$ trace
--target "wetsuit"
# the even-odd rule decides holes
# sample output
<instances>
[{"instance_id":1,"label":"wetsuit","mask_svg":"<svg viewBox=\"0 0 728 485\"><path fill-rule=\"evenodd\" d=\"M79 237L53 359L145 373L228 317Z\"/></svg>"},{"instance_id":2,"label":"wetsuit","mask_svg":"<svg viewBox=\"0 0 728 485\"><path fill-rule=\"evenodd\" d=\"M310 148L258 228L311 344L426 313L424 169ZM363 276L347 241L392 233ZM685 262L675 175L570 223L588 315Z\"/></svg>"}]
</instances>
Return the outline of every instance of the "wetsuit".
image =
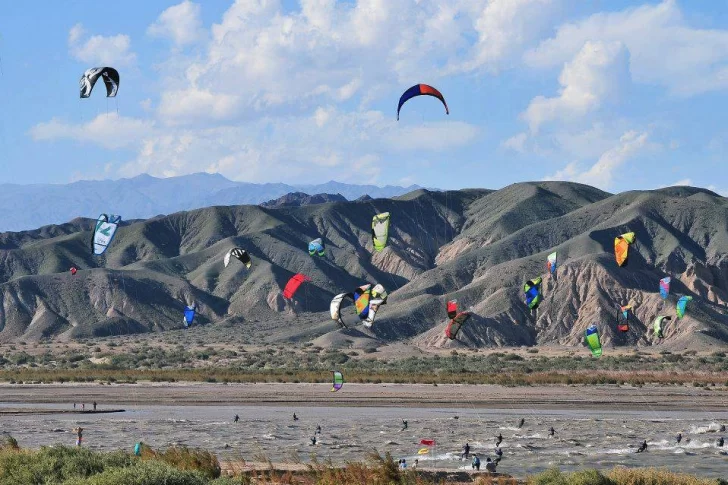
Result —
<instances>
[{"instance_id":1,"label":"wetsuit","mask_svg":"<svg viewBox=\"0 0 728 485\"><path fill-rule=\"evenodd\" d=\"M518 426L519 430L524 425L525 421L524 417L523 419L522 417L521 419Z\"/></svg>"},{"instance_id":2,"label":"wetsuit","mask_svg":"<svg viewBox=\"0 0 728 485\"><path fill-rule=\"evenodd\" d=\"M403 426L401 430L402 431L406 430L407 428L408 430L408 422L406 420L402 420Z\"/></svg>"},{"instance_id":3,"label":"wetsuit","mask_svg":"<svg viewBox=\"0 0 728 485\"><path fill-rule=\"evenodd\" d=\"M490 458L487 458L486 463L486 470L489 472L496 472L496 468L497 464L491 461Z\"/></svg>"},{"instance_id":4,"label":"wetsuit","mask_svg":"<svg viewBox=\"0 0 728 485\"><path fill-rule=\"evenodd\" d=\"M725 425L721 425L719 430L720 432L724 432L726 431L726 427Z\"/></svg>"},{"instance_id":5,"label":"wetsuit","mask_svg":"<svg viewBox=\"0 0 728 485\"><path fill-rule=\"evenodd\" d=\"M680 444L682 440L682 434L680 433L678 433L677 437L676 435L676 440L677 444Z\"/></svg>"},{"instance_id":6,"label":"wetsuit","mask_svg":"<svg viewBox=\"0 0 728 485\"><path fill-rule=\"evenodd\" d=\"M234 417L234 421L236 424L239 420L239 416L236 414Z\"/></svg>"},{"instance_id":7,"label":"wetsuit","mask_svg":"<svg viewBox=\"0 0 728 485\"><path fill-rule=\"evenodd\" d=\"M299 419L294 412L293 416L293 420L296 421Z\"/></svg>"},{"instance_id":8,"label":"wetsuit","mask_svg":"<svg viewBox=\"0 0 728 485\"><path fill-rule=\"evenodd\" d=\"M549 436L554 436L555 432L554 428L552 426L549 431Z\"/></svg>"},{"instance_id":9,"label":"wetsuit","mask_svg":"<svg viewBox=\"0 0 728 485\"><path fill-rule=\"evenodd\" d=\"M643 442L637 450L636 452L639 453L644 452L647 448L647 443L645 439Z\"/></svg>"},{"instance_id":10,"label":"wetsuit","mask_svg":"<svg viewBox=\"0 0 728 485\"><path fill-rule=\"evenodd\" d=\"M311 443L312 445L316 445L317 441L317 439L315 436L311 438Z\"/></svg>"},{"instance_id":11,"label":"wetsuit","mask_svg":"<svg viewBox=\"0 0 728 485\"><path fill-rule=\"evenodd\" d=\"M501 443L503 439L502 435L500 432L497 438L497 441L495 446L498 447Z\"/></svg>"},{"instance_id":12,"label":"wetsuit","mask_svg":"<svg viewBox=\"0 0 728 485\"><path fill-rule=\"evenodd\" d=\"M469 458L470 447L468 443L466 443L466 444L463 448L463 452L461 455L461 459L466 458L466 459Z\"/></svg>"},{"instance_id":13,"label":"wetsuit","mask_svg":"<svg viewBox=\"0 0 728 485\"><path fill-rule=\"evenodd\" d=\"M723 447L724 445L724 438L722 437L720 437L717 442L717 446L719 447Z\"/></svg>"}]
</instances>

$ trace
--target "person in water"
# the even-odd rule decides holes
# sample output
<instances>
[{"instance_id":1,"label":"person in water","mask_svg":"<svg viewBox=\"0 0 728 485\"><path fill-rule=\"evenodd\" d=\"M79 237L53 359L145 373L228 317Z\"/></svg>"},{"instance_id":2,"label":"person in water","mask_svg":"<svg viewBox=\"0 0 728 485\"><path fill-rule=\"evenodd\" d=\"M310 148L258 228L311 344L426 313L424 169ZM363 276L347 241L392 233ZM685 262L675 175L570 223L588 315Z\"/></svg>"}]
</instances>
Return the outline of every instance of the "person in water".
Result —
<instances>
[{"instance_id":1,"label":"person in water","mask_svg":"<svg viewBox=\"0 0 728 485\"><path fill-rule=\"evenodd\" d=\"M525 420L526 419L522 418L521 419L518 426L519 429L522 428L525 422Z\"/></svg>"},{"instance_id":2,"label":"person in water","mask_svg":"<svg viewBox=\"0 0 728 485\"><path fill-rule=\"evenodd\" d=\"M720 432L724 432L726 431L726 427L724 423L723 425L721 425L719 430Z\"/></svg>"},{"instance_id":3,"label":"person in water","mask_svg":"<svg viewBox=\"0 0 728 485\"><path fill-rule=\"evenodd\" d=\"M239 416L237 413L234 417L234 423L240 422L239 421Z\"/></svg>"},{"instance_id":4,"label":"person in water","mask_svg":"<svg viewBox=\"0 0 728 485\"><path fill-rule=\"evenodd\" d=\"M93 411L96 411L97 407L97 403L95 400L93 403Z\"/></svg>"},{"instance_id":5,"label":"person in water","mask_svg":"<svg viewBox=\"0 0 728 485\"><path fill-rule=\"evenodd\" d=\"M316 430L316 434L320 434L321 432L321 426L319 425L317 425Z\"/></svg>"},{"instance_id":6,"label":"person in water","mask_svg":"<svg viewBox=\"0 0 728 485\"><path fill-rule=\"evenodd\" d=\"M549 432L549 436L552 437L555 435L555 430L552 425L552 427L550 427Z\"/></svg>"},{"instance_id":7,"label":"person in water","mask_svg":"<svg viewBox=\"0 0 728 485\"><path fill-rule=\"evenodd\" d=\"M77 434L77 436L76 444L79 448L82 444L83 435L82 437L83 432L83 428L82 427L79 427L75 430Z\"/></svg>"},{"instance_id":8,"label":"person in water","mask_svg":"<svg viewBox=\"0 0 728 485\"><path fill-rule=\"evenodd\" d=\"M402 431L408 429L408 421L403 419L402 420L403 426L401 430Z\"/></svg>"},{"instance_id":9,"label":"person in water","mask_svg":"<svg viewBox=\"0 0 728 485\"><path fill-rule=\"evenodd\" d=\"M721 437L717 440L717 447L723 447L724 445L724 439L725 438Z\"/></svg>"},{"instance_id":10,"label":"person in water","mask_svg":"<svg viewBox=\"0 0 728 485\"><path fill-rule=\"evenodd\" d=\"M476 453L475 455L474 453L471 465L471 468L478 471L480 470L480 460Z\"/></svg>"},{"instance_id":11,"label":"person in water","mask_svg":"<svg viewBox=\"0 0 728 485\"><path fill-rule=\"evenodd\" d=\"M310 439L311 441L311 445L315 446L317 442L317 440L316 436L315 436Z\"/></svg>"},{"instance_id":12,"label":"person in water","mask_svg":"<svg viewBox=\"0 0 728 485\"><path fill-rule=\"evenodd\" d=\"M488 472L495 473L496 471L497 464L495 463L488 457L486 460L486 467L485 467Z\"/></svg>"},{"instance_id":13,"label":"person in water","mask_svg":"<svg viewBox=\"0 0 728 485\"><path fill-rule=\"evenodd\" d=\"M470 451L470 447L468 442L466 442L466 443L463 447L463 452L461 455L461 461L464 457L465 459L469 458Z\"/></svg>"},{"instance_id":14,"label":"person in water","mask_svg":"<svg viewBox=\"0 0 728 485\"><path fill-rule=\"evenodd\" d=\"M293 414L293 419L294 421L298 421L299 418L297 416L295 412Z\"/></svg>"},{"instance_id":15,"label":"person in water","mask_svg":"<svg viewBox=\"0 0 728 485\"><path fill-rule=\"evenodd\" d=\"M143 444L140 440L140 442L136 443L134 449L134 455L137 456L141 456L141 453Z\"/></svg>"},{"instance_id":16,"label":"person in water","mask_svg":"<svg viewBox=\"0 0 728 485\"><path fill-rule=\"evenodd\" d=\"M648 445L646 440L643 441L643 442L637 450L636 452L639 453L646 451Z\"/></svg>"},{"instance_id":17,"label":"person in water","mask_svg":"<svg viewBox=\"0 0 728 485\"><path fill-rule=\"evenodd\" d=\"M682 439L682 434L680 433L678 433L676 437L676 443L679 444L681 443Z\"/></svg>"},{"instance_id":18,"label":"person in water","mask_svg":"<svg viewBox=\"0 0 728 485\"><path fill-rule=\"evenodd\" d=\"M501 444L503 440L502 433L499 433L498 438L497 436L497 441L495 446L497 447Z\"/></svg>"}]
</instances>

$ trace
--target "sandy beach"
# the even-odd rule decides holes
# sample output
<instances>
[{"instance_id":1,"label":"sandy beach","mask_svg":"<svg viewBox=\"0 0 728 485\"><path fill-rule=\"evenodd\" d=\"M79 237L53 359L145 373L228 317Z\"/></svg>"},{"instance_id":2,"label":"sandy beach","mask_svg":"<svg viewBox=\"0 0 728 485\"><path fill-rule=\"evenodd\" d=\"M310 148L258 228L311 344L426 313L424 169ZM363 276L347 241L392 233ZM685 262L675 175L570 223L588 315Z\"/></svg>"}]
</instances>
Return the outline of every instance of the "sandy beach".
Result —
<instances>
[{"instance_id":1,"label":"sandy beach","mask_svg":"<svg viewBox=\"0 0 728 485\"><path fill-rule=\"evenodd\" d=\"M345 384L343 391L331 393L329 384L292 383L226 384L188 383L141 383L104 385L94 384L0 385L0 403L23 403L64 404L98 402L103 407L152 404L157 405L250 405L365 406L432 407L455 406L514 409L584 409L616 406L628 410L653 409L676 410L703 410L718 411L725 410L728 399L728 392L725 388L707 391L703 388L680 386L651 386L637 387L612 385L596 386L553 386L507 387L492 385L349 384Z\"/></svg>"}]
</instances>

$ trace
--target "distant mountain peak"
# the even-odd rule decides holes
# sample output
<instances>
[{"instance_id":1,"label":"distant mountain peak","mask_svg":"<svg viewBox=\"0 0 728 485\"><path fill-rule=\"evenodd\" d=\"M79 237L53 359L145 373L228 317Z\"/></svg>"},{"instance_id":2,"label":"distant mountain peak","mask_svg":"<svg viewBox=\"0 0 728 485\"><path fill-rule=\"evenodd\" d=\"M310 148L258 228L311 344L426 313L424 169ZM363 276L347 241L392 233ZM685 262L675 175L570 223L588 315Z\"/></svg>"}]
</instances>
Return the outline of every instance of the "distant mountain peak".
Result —
<instances>
[{"instance_id":1,"label":"distant mountain peak","mask_svg":"<svg viewBox=\"0 0 728 485\"><path fill-rule=\"evenodd\" d=\"M271 208L292 207L298 207L306 205L326 203L329 202L347 202L346 198L339 194L320 194L310 195L303 192L292 192L275 199L259 204L263 207Z\"/></svg>"}]
</instances>

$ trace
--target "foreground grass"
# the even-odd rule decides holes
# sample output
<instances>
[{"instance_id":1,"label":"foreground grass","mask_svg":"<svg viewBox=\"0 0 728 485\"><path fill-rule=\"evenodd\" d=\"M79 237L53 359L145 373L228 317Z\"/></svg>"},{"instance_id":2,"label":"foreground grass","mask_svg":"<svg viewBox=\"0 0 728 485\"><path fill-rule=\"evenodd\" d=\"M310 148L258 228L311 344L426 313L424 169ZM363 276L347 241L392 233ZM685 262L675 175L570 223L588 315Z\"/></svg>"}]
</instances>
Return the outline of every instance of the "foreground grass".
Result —
<instances>
[{"instance_id":1,"label":"foreground grass","mask_svg":"<svg viewBox=\"0 0 728 485\"><path fill-rule=\"evenodd\" d=\"M241 473L233 477L221 477L221 468L215 456L205 451L180 447L174 447L158 452L144 446L140 457L123 452L95 452L87 449L59 446L30 450L21 450L9 435L0 450L0 485L248 485L252 484L349 485L431 485L446 483L475 483L481 485L516 485L520 483L531 485L728 485L726 481L705 479L654 469L615 469L604 474L595 470L586 470L573 473L563 473L553 469L520 482L510 477L491 477L484 474L471 479L466 473L448 473L419 470L400 470L389 453L383 456L376 452L371 453L367 463L350 463L342 468L316 462L297 472L269 470ZM445 475L455 476L457 481L446 481Z\"/></svg>"},{"instance_id":2,"label":"foreground grass","mask_svg":"<svg viewBox=\"0 0 728 485\"><path fill-rule=\"evenodd\" d=\"M691 352L650 355L638 353L603 357L599 359L579 355L552 357L513 353L435 355L388 360L371 355L361 355L356 351L345 352L315 347L292 349L270 347L253 351L207 348L193 351L183 349L142 345L120 352L108 342L106 349L98 347L83 352L76 349L65 352L30 354L25 351L9 352L0 358L0 381L15 383L84 382L135 382L139 380L165 382L181 381L246 383L253 382L328 382L330 369L335 367L346 373L347 382L369 383L494 384L510 386L554 384L627 384L635 386L646 384L672 384L728 388L728 358L723 351L700 357Z\"/></svg>"}]
</instances>

